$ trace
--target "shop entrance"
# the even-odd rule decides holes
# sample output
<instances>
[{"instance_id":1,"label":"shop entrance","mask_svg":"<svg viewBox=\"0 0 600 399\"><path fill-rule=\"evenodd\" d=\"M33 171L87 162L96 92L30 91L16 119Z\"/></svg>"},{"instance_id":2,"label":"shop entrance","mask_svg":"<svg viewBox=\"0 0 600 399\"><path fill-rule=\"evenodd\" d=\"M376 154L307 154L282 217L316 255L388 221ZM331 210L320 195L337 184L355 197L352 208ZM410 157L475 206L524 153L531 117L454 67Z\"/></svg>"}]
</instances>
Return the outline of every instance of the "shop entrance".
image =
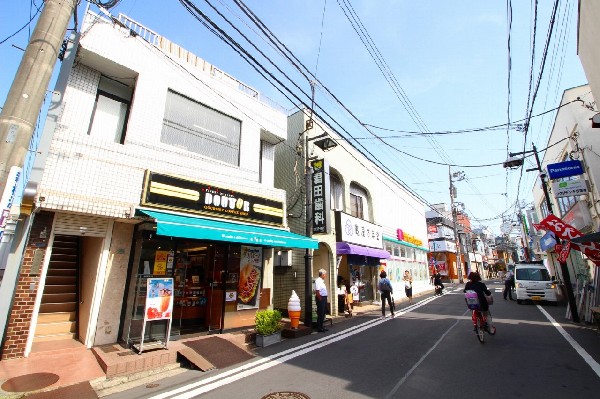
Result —
<instances>
[{"instance_id":1,"label":"shop entrance","mask_svg":"<svg viewBox=\"0 0 600 399\"><path fill-rule=\"evenodd\" d=\"M180 336L218 331L223 329L226 278L228 262L239 252L239 245L157 236L150 230L152 226L138 226L136 238L132 272L121 337L123 342L128 346L139 343L144 325L144 316L146 300L146 286L149 278L173 278L173 308L171 322L171 339L176 339ZM168 320L147 321L144 342L149 342L165 339ZM239 266L239 255L237 261Z\"/></svg>"},{"instance_id":2,"label":"shop entrance","mask_svg":"<svg viewBox=\"0 0 600 399\"><path fill-rule=\"evenodd\" d=\"M191 246L181 243L176 250L176 262L173 275L175 288L172 330L174 334L187 334L222 329L222 325L224 293L223 286L224 263L227 256L227 246L211 245L200 245L196 243Z\"/></svg>"}]
</instances>

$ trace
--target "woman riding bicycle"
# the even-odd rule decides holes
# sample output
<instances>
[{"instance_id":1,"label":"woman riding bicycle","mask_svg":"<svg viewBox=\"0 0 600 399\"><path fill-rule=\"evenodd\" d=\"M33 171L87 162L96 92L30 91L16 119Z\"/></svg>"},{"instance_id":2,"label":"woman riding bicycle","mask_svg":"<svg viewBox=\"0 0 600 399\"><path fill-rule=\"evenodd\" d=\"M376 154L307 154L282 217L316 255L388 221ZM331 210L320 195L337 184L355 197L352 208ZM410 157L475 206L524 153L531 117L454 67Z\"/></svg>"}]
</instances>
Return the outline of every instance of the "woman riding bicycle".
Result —
<instances>
[{"instance_id":1,"label":"woman riding bicycle","mask_svg":"<svg viewBox=\"0 0 600 399\"><path fill-rule=\"evenodd\" d=\"M475 291L479 300L479 312L481 312L482 317L484 325L484 329L487 329L487 314L489 310L489 306L486 297L491 295L491 291L487 287L482 281L480 274L477 272L471 272L468 276L469 281L465 285L463 292L471 291ZM472 311L472 319L474 326L474 330L477 331L477 311Z\"/></svg>"}]
</instances>

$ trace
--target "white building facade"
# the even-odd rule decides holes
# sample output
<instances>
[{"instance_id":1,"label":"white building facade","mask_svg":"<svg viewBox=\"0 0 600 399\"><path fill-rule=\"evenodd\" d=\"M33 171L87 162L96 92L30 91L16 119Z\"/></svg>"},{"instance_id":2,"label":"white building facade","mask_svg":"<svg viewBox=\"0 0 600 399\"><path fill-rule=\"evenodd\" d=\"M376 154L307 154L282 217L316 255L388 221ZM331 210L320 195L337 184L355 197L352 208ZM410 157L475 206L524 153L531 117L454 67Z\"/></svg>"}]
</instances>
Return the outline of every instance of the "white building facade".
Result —
<instances>
[{"instance_id":1,"label":"white building facade","mask_svg":"<svg viewBox=\"0 0 600 399\"><path fill-rule=\"evenodd\" d=\"M272 306L273 252L293 248L316 248L316 241L288 231L286 212L286 191L274 187L274 145L286 138L287 114L258 92L191 53L121 14L118 23L90 12L85 17L80 34L75 35L66 53L40 147L41 154L31 182L35 205L5 339L3 358L27 356L37 342L76 338L88 347L119 342L128 347L140 342L144 330L146 340L165 339L170 320L172 336L253 326L255 310ZM171 308L160 309L160 320L151 320L154 309L148 307L150 281L165 279L172 302Z\"/></svg>"},{"instance_id":2,"label":"white building facade","mask_svg":"<svg viewBox=\"0 0 600 399\"><path fill-rule=\"evenodd\" d=\"M596 150L600 145L600 137L596 129L592 128L590 118L596 113L585 105L593 104L594 100L589 86L585 85L566 90L564 94L544 153L542 163L542 170L550 177L547 170L549 164L556 164L568 161L581 161L583 174L548 181L549 198L555 215L584 234L595 232L600 229L600 158ZM597 287L599 282L598 268L579 251L571 250L567 262L570 278L579 308L580 318L585 321L591 321L590 306L596 306L600 298L597 289L595 293L588 289L590 285ZM552 241L543 236L540 240L540 255L547 255L547 264L551 274L563 279ZM533 190L534 204L540 220L549 215L544 194L539 179ZM580 185L587 188L584 194L565 194L561 184Z\"/></svg>"},{"instance_id":3,"label":"white building facade","mask_svg":"<svg viewBox=\"0 0 600 399\"><path fill-rule=\"evenodd\" d=\"M416 290L429 283L427 264L427 235L424 203L405 188L402 183L375 164L324 123L315 118L311 118L309 110L301 110L289 116L287 145L276 146L275 186L286 190L288 194L288 217L291 230L299 234L307 234L318 240L319 248L312 253L310 279L314 282L320 268L328 271L329 304L332 316L342 314L345 310L343 291L353 292L354 306L378 301L377 284L381 270L385 270L395 289L396 295L404 295L403 273L406 269L412 274ZM274 306L284 311L292 288L306 299L305 282L306 252L294 250L290 255L290 264L283 268L275 267L274 288ZM322 148L324 139L331 139L338 146L328 150ZM305 169L307 157L312 168L308 172L306 181ZM308 203L305 195L309 192Z\"/></svg>"}]
</instances>

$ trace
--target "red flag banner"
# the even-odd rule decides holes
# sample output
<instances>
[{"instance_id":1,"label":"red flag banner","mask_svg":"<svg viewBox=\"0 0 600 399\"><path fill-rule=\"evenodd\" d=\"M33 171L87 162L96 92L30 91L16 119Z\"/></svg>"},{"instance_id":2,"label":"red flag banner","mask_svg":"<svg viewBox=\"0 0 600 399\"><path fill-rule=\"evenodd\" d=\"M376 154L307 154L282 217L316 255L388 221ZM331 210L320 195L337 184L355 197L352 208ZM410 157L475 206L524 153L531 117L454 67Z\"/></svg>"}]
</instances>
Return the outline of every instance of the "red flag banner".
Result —
<instances>
[{"instance_id":1,"label":"red flag banner","mask_svg":"<svg viewBox=\"0 0 600 399\"><path fill-rule=\"evenodd\" d=\"M552 214L550 214L538 224L533 226L538 230L542 229L551 231L559 238L568 242L569 247L582 252L590 258L596 265L600 265L600 244L593 242L581 244L571 243L572 239L583 235L579 230L564 222L559 218ZM568 250L565 259L568 254Z\"/></svg>"},{"instance_id":2,"label":"red flag banner","mask_svg":"<svg viewBox=\"0 0 600 399\"><path fill-rule=\"evenodd\" d=\"M562 247L559 253L558 260L558 261L562 263L566 262L567 258L568 258L571 247L571 242L567 240L565 245L562 245Z\"/></svg>"}]
</instances>

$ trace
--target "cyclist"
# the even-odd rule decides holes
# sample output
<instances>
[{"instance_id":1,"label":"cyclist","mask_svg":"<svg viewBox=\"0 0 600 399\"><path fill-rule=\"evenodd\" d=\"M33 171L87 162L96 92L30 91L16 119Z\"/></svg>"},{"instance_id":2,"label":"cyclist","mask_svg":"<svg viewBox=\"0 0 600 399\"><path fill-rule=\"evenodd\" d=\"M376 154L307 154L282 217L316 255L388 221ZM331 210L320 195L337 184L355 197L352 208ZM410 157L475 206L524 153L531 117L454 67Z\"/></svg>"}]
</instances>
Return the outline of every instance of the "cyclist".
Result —
<instances>
[{"instance_id":1,"label":"cyclist","mask_svg":"<svg viewBox=\"0 0 600 399\"><path fill-rule=\"evenodd\" d=\"M477 272L471 272L468 276L469 281L465 285L463 292L470 290L476 292L479 300L480 312L482 316L483 325L485 330L488 328L487 323L487 314L489 307L486 297L491 295L491 291L487 287L482 281L480 274ZM474 325L474 329L476 332L477 316L477 311L472 311L472 320Z\"/></svg>"}]
</instances>

